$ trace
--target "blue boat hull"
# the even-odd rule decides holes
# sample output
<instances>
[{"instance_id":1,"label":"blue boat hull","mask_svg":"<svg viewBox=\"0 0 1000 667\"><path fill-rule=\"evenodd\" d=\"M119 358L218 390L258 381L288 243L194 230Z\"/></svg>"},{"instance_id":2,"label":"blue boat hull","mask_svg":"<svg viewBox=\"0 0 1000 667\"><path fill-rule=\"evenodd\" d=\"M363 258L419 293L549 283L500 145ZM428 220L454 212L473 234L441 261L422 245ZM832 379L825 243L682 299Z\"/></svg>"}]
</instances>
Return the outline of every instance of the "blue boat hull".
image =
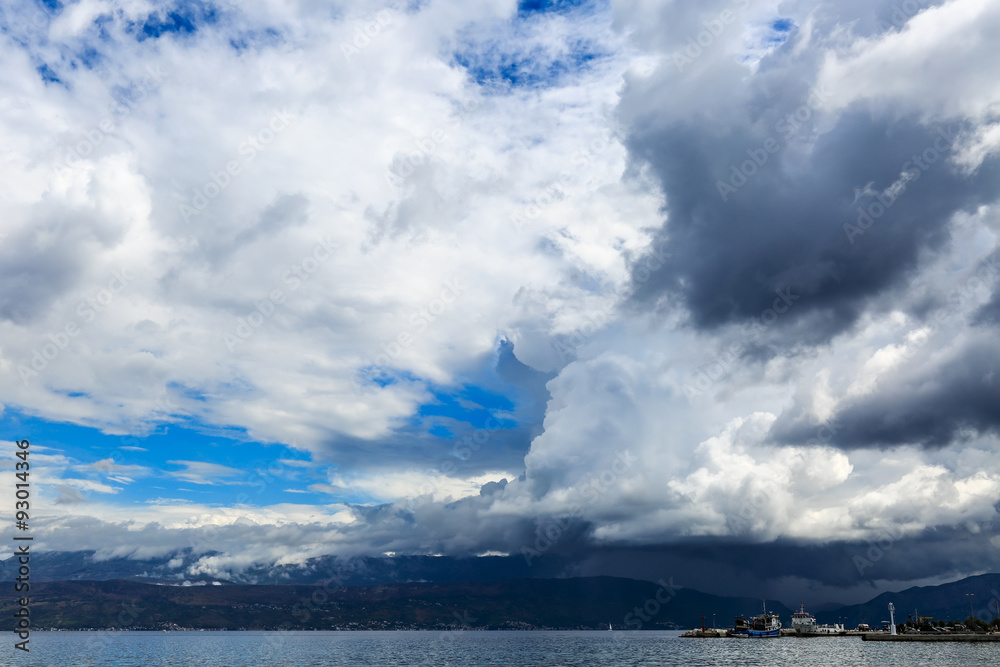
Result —
<instances>
[{"instance_id":1,"label":"blue boat hull","mask_svg":"<svg viewBox=\"0 0 1000 667\"><path fill-rule=\"evenodd\" d=\"M780 629L776 629L772 630L750 630L746 633L749 637L758 638L769 638L773 637L776 638L780 636Z\"/></svg>"}]
</instances>

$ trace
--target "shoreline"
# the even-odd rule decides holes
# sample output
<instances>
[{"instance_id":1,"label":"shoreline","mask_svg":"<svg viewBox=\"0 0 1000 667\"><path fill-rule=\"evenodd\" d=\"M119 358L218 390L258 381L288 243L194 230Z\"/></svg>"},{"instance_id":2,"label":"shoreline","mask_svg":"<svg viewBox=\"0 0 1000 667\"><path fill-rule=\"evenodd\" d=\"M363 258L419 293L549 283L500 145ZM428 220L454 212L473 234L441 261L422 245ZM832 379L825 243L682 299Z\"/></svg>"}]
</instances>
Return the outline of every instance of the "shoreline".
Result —
<instances>
[{"instance_id":1,"label":"shoreline","mask_svg":"<svg viewBox=\"0 0 1000 667\"><path fill-rule=\"evenodd\" d=\"M892 635L880 633L865 633L862 637L863 641L911 642L1000 642L1000 633L939 633L931 634L917 633Z\"/></svg>"}]
</instances>

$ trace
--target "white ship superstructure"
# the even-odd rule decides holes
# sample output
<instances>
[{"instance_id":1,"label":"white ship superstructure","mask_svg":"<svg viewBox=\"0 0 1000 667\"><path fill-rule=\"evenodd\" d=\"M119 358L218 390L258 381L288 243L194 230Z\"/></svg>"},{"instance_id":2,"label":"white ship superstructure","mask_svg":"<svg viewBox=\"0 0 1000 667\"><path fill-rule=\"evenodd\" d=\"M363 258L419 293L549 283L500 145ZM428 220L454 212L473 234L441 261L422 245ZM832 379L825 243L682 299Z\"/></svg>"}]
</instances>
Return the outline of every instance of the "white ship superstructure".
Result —
<instances>
[{"instance_id":1,"label":"white ship superstructure","mask_svg":"<svg viewBox=\"0 0 1000 667\"><path fill-rule=\"evenodd\" d=\"M812 633L817 631L817 623L815 618L808 613L804 611L804 604L800 602L800 608L798 612L793 613L791 626L793 630L800 634L805 633Z\"/></svg>"},{"instance_id":2,"label":"white ship superstructure","mask_svg":"<svg viewBox=\"0 0 1000 667\"><path fill-rule=\"evenodd\" d=\"M819 634L839 635L846 633L846 628L844 623L830 625L826 624L817 626L815 632Z\"/></svg>"}]
</instances>

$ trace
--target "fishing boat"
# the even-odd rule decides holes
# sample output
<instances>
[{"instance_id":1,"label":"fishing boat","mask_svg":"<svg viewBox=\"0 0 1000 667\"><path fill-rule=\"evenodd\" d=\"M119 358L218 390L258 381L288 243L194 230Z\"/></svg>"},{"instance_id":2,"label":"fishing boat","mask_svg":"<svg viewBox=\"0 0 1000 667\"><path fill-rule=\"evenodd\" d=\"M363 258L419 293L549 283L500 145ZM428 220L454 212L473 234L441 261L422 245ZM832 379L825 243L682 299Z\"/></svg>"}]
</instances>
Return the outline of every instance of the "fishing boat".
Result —
<instances>
[{"instance_id":1,"label":"fishing boat","mask_svg":"<svg viewBox=\"0 0 1000 667\"><path fill-rule=\"evenodd\" d=\"M763 638L780 637L781 623L777 615L769 614L765 612L764 614L755 616L748 634L749 637Z\"/></svg>"},{"instance_id":2,"label":"fishing boat","mask_svg":"<svg viewBox=\"0 0 1000 667\"><path fill-rule=\"evenodd\" d=\"M765 604L762 614L754 616L748 619L744 616L735 616L733 629L727 631L730 637L751 637L756 638L779 637L782 626L778 616L767 612Z\"/></svg>"},{"instance_id":3,"label":"fishing boat","mask_svg":"<svg viewBox=\"0 0 1000 667\"><path fill-rule=\"evenodd\" d=\"M736 616L734 622L734 628L730 632L730 636L743 637L747 637L752 624L743 616Z\"/></svg>"}]
</instances>

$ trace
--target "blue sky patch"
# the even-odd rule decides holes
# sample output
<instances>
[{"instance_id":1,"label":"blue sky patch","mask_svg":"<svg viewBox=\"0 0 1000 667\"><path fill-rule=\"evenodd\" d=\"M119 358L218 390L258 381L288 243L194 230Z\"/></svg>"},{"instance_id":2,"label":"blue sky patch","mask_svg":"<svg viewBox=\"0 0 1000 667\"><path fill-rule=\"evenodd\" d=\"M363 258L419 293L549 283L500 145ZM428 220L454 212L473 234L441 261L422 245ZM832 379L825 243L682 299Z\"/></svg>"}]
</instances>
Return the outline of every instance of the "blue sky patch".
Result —
<instances>
[{"instance_id":1,"label":"blue sky patch","mask_svg":"<svg viewBox=\"0 0 1000 667\"><path fill-rule=\"evenodd\" d=\"M518 4L518 16L540 13L553 12L564 12L595 4L592 0L521 0Z\"/></svg>"},{"instance_id":2,"label":"blue sky patch","mask_svg":"<svg viewBox=\"0 0 1000 667\"><path fill-rule=\"evenodd\" d=\"M200 2L181 2L171 8L165 8L150 14L142 24L137 26L137 37L139 41L143 41L147 38L159 38L164 35L174 34L181 35L189 35L194 33L203 25L215 24L219 19L219 13L212 5Z\"/></svg>"},{"instance_id":3,"label":"blue sky patch","mask_svg":"<svg viewBox=\"0 0 1000 667\"><path fill-rule=\"evenodd\" d=\"M260 506L283 502L324 504L331 501L327 494L308 491L310 484L327 482L329 467L312 463L310 454L286 446L266 444L246 439L241 430L191 428L175 425L161 426L148 436L108 435L95 428L51 421L22 414L9 408L0 417L0 426L10 439L29 439L33 452L50 456L61 455L69 461L60 474L68 486L73 486L72 480L86 480L109 486L117 491L112 494L88 491L83 494L87 500L123 503L147 503L163 498L226 506L238 504ZM56 465L37 457L32 467L49 466L48 474L57 473Z\"/></svg>"},{"instance_id":4,"label":"blue sky patch","mask_svg":"<svg viewBox=\"0 0 1000 667\"><path fill-rule=\"evenodd\" d=\"M114 18L109 15L102 15L94 18L94 26L96 30L97 37L103 42L110 42L112 38L110 28L114 27Z\"/></svg>"},{"instance_id":5,"label":"blue sky patch","mask_svg":"<svg viewBox=\"0 0 1000 667\"><path fill-rule=\"evenodd\" d=\"M401 382L417 382L418 378L410 373L386 366L372 364L359 369L356 379L359 384L382 388Z\"/></svg>"},{"instance_id":6,"label":"blue sky patch","mask_svg":"<svg viewBox=\"0 0 1000 667\"><path fill-rule=\"evenodd\" d=\"M791 19L781 18L782 19L775 20L772 24L772 28L777 32L788 32L795 26Z\"/></svg>"},{"instance_id":7,"label":"blue sky patch","mask_svg":"<svg viewBox=\"0 0 1000 667\"><path fill-rule=\"evenodd\" d=\"M45 83L50 83L63 84L62 80L57 75L48 64L43 64L35 68L36 70Z\"/></svg>"},{"instance_id":8,"label":"blue sky patch","mask_svg":"<svg viewBox=\"0 0 1000 667\"><path fill-rule=\"evenodd\" d=\"M473 81L488 91L499 92L515 87L547 88L559 85L567 78L587 72L595 61L607 55L606 51L576 26L579 21L588 19L603 3L585 0L523 0L518 6L518 11L513 19L488 26L479 25L466 31L452 55L452 61L466 70Z\"/></svg>"},{"instance_id":9,"label":"blue sky patch","mask_svg":"<svg viewBox=\"0 0 1000 667\"><path fill-rule=\"evenodd\" d=\"M76 57L74 60L74 66L78 63L82 64L87 70L93 70L103 56L95 48L88 46L76 53Z\"/></svg>"},{"instance_id":10,"label":"blue sky patch","mask_svg":"<svg viewBox=\"0 0 1000 667\"><path fill-rule=\"evenodd\" d=\"M417 417L441 417L458 422L464 422L475 428L485 428L497 411L510 413L516 405L507 397L476 386L467 386L454 393L435 392L435 402L423 405L417 413ZM496 420L505 428L516 426L516 422L506 419ZM433 428L430 432L434 435Z\"/></svg>"},{"instance_id":11,"label":"blue sky patch","mask_svg":"<svg viewBox=\"0 0 1000 667\"><path fill-rule=\"evenodd\" d=\"M791 19L781 18L772 22L770 27L772 31L767 40L767 45L776 47L786 42L791 35L791 33L796 26Z\"/></svg>"},{"instance_id":12,"label":"blue sky patch","mask_svg":"<svg viewBox=\"0 0 1000 667\"><path fill-rule=\"evenodd\" d=\"M441 438L450 438L454 435L449 429L442 425L435 425L427 431L433 436Z\"/></svg>"},{"instance_id":13,"label":"blue sky patch","mask_svg":"<svg viewBox=\"0 0 1000 667\"><path fill-rule=\"evenodd\" d=\"M467 70L469 75L478 85L488 88L531 87L549 87L557 85L568 75L573 75L588 69L592 62L602 55L592 44L582 40L570 44L566 52L555 57L540 47L522 51L507 51L498 43L487 45L485 49L478 49L472 44L467 49L455 53L454 61Z\"/></svg>"}]
</instances>

